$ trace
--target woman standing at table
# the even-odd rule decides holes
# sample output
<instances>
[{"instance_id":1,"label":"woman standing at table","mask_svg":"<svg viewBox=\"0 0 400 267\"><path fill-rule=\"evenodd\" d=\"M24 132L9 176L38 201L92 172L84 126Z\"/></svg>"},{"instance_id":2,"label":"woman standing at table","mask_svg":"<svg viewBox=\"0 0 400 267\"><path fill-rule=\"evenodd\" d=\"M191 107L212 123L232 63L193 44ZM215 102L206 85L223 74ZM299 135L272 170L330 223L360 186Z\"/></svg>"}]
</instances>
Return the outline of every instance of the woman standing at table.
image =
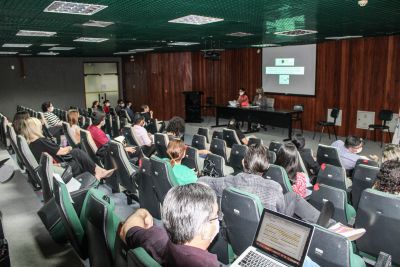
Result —
<instances>
[{"instance_id":1,"label":"woman standing at table","mask_svg":"<svg viewBox=\"0 0 400 267\"><path fill-rule=\"evenodd\" d=\"M248 97L245 93L245 92L244 88L240 88L239 91L239 96L237 102L238 102L240 107L248 107L249 105L249 101Z\"/></svg>"}]
</instances>

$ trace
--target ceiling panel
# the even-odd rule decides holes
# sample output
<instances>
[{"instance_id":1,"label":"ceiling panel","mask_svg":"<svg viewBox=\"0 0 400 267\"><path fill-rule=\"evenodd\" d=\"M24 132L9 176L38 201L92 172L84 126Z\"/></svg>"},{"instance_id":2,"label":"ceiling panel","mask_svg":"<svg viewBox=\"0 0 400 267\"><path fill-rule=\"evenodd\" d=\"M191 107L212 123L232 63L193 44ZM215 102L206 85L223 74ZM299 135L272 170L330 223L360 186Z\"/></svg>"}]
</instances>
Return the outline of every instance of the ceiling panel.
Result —
<instances>
[{"instance_id":1,"label":"ceiling panel","mask_svg":"<svg viewBox=\"0 0 400 267\"><path fill-rule=\"evenodd\" d=\"M39 52L47 51L50 47L41 47L41 43L55 43L61 46L73 46L77 48L70 51L60 51L59 56L111 56L116 52L125 52L133 49L155 47L155 51L172 51L195 50L214 48L238 48L261 44L289 45L322 42L326 37L355 35L370 36L396 34L400 32L400 0L370 0L366 7L360 7L356 0L289 0L285 1L271 0L258 1L252 0L185 0L143 0L139 1L123 0L116 0L81 1L85 3L107 5L108 7L91 16L49 13L42 11L53 1L43 0L1 0L0 5L0 46L6 43L33 43L29 48L0 48L0 51L13 51L35 55ZM219 18L225 21L202 25L191 25L168 23L168 21L191 14ZM54 31L58 34L50 38L39 37L20 37L15 34L20 30ZM286 31L296 29L317 30L317 34L293 37L275 35L275 32ZM105 28L86 27L81 25L90 20L111 21L115 23ZM72 41L79 37L89 37L108 38L108 41L100 43L80 43ZM201 44L187 47L172 47L167 44L174 41L196 42ZM226 36L236 32L245 32L253 35L241 37Z\"/></svg>"}]
</instances>

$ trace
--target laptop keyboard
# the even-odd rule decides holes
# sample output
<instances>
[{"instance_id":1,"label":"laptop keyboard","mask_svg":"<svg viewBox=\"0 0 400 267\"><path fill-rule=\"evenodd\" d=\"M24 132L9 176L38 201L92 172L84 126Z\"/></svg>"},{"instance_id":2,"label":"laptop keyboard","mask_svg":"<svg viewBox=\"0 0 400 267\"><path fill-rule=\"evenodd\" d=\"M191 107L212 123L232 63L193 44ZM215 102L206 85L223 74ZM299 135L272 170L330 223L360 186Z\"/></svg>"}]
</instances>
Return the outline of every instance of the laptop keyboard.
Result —
<instances>
[{"instance_id":1,"label":"laptop keyboard","mask_svg":"<svg viewBox=\"0 0 400 267\"><path fill-rule=\"evenodd\" d=\"M280 267L283 265L279 265L272 261L266 257L252 251L250 251L239 263L240 266L249 267L253 266L268 267Z\"/></svg>"}]
</instances>

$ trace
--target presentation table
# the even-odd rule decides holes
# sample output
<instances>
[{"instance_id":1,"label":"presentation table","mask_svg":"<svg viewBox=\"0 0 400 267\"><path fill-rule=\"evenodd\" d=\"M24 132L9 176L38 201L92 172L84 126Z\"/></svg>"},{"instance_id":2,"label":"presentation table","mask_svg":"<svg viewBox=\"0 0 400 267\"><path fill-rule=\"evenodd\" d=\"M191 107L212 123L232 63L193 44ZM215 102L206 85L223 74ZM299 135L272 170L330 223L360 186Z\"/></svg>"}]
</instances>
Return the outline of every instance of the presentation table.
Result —
<instances>
[{"instance_id":1,"label":"presentation table","mask_svg":"<svg viewBox=\"0 0 400 267\"><path fill-rule=\"evenodd\" d=\"M301 111L267 108L255 107L236 107L217 105L216 108L216 123L215 127L219 127L224 125L219 125L219 119L223 118L227 119L234 118L238 121L244 121L248 122L248 132L251 132L251 124L256 123L284 128L288 128L288 139L291 140L292 134L292 120L293 114L299 113L303 112Z\"/></svg>"}]
</instances>

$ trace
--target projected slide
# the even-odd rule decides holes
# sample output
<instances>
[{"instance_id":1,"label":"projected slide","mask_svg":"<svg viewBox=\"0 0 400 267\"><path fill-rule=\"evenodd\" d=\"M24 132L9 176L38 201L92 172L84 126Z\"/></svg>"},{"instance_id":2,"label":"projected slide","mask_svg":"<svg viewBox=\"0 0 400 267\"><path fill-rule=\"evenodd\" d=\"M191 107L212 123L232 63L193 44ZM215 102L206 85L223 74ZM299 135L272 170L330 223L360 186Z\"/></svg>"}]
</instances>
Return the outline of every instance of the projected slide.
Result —
<instances>
[{"instance_id":1,"label":"projected slide","mask_svg":"<svg viewBox=\"0 0 400 267\"><path fill-rule=\"evenodd\" d=\"M286 94L307 95L315 95L315 76L316 54L316 45L303 45L301 46L271 47L263 49L263 71L262 69L263 87L265 92Z\"/></svg>"}]
</instances>

